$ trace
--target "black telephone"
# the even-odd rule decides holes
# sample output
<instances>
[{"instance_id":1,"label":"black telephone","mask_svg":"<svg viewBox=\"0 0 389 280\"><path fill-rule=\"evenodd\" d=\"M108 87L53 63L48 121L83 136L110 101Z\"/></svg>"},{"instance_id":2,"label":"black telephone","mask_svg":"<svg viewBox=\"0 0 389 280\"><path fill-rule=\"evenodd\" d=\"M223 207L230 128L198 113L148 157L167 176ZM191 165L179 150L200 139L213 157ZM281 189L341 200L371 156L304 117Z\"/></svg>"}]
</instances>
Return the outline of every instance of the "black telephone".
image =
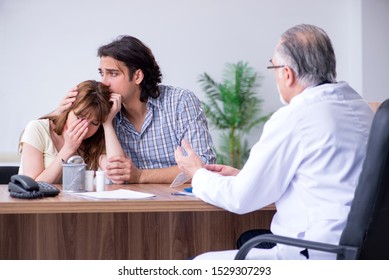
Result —
<instances>
[{"instance_id":1,"label":"black telephone","mask_svg":"<svg viewBox=\"0 0 389 280\"><path fill-rule=\"evenodd\" d=\"M30 177L25 175L20 175L19 174L11 176L11 182L9 182L8 187L11 197L20 198L32 199L33 198L40 198L44 197L55 196L59 194L59 189L52 185L45 182L38 182L34 180Z\"/></svg>"}]
</instances>

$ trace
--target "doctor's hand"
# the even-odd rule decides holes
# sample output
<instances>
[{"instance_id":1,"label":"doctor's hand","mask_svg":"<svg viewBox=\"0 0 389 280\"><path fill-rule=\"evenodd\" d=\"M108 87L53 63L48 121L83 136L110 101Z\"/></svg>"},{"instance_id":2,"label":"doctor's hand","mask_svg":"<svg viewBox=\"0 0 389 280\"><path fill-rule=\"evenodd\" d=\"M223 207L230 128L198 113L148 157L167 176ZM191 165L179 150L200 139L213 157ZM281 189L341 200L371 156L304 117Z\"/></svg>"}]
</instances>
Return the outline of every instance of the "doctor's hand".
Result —
<instances>
[{"instance_id":1,"label":"doctor's hand","mask_svg":"<svg viewBox=\"0 0 389 280\"><path fill-rule=\"evenodd\" d=\"M179 168L186 174L192 177L198 169L202 168L204 165L200 158L195 152L187 140L183 139L181 143L181 147L177 147L175 151L175 159ZM186 152L186 156L183 154L182 147Z\"/></svg>"},{"instance_id":2,"label":"doctor's hand","mask_svg":"<svg viewBox=\"0 0 389 280\"><path fill-rule=\"evenodd\" d=\"M124 156L115 156L107 160L106 170L107 176L112 182L116 184L133 183L138 183L141 174L141 170L137 168L129 158Z\"/></svg>"},{"instance_id":3,"label":"doctor's hand","mask_svg":"<svg viewBox=\"0 0 389 280\"><path fill-rule=\"evenodd\" d=\"M206 169L215 173L217 173L223 176L236 176L240 171L240 170L230 166L218 164L207 164L203 167Z\"/></svg>"}]
</instances>

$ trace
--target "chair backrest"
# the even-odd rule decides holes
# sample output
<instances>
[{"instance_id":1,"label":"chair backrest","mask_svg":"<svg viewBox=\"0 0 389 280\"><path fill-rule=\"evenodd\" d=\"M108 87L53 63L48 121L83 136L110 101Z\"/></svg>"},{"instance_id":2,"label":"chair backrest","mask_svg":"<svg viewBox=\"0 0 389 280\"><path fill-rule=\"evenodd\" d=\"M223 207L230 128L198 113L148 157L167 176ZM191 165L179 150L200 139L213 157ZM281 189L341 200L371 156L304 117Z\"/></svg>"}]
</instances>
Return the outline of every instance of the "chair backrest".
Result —
<instances>
[{"instance_id":1,"label":"chair backrest","mask_svg":"<svg viewBox=\"0 0 389 280\"><path fill-rule=\"evenodd\" d=\"M359 179L354 198L348 217L346 226L341 236L339 244L361 248L357 258L362 259L384 259L389 260L389 99L382 103L375 114L369 136L366 156Z\"/></svg>"},{"instance_id":2,"label":"chair backrest","mask_svg":"<svg viewBox=\"0 0 389 280\"><path fill-rule=\"evenodd\" d=\"M19 166L0 166L0 184L8 184L10 180L10 177L15 174L18 174L19 168Z\"/></svg>"}]
</instances>

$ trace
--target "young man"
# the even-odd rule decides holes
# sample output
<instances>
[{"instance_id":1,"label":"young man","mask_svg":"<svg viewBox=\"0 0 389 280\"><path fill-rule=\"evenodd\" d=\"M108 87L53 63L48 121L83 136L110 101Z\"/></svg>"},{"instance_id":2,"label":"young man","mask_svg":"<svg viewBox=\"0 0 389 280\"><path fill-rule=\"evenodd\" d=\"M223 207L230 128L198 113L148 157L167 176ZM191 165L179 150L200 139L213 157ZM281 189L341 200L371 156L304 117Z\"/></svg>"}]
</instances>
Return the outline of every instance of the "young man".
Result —
<instances>
[{"instance_id":1,"label":"young man","mask_svg":"<svg viewBox=\"0 0 389 280\"><path fill-rule=\"evenodd\" d=\"M373 113L366 101L345 82L336 82L336 63L334 51L330 39L322 29L311 25L298 25L286 31L281 37L268 68L274 71L276 83L282 102L288 105L275 112L264 128L262 136L252 149L248 160L242 170L220 165L205 165L188 143L184 139L182 147L188 152L186 157L178 147L176 151L176 159L179 167L192 178L193 194L207 202L240 214L251 212L275 202L277 210L271 224L271 230L274 234L328 243L337 244L345 224L366 153L366 149ZM278 244L270 249L252 249L247 258L257 259L334 259L336 255ZM205 253L197 258L201 259L233 259L237 250Z\"/></svg>"},{"instance_id":2,"label":"young man","mask_svg":"<svg viewBox=\"0 0 389 280\"><path fill-rule=\"evenodd\" d=\"M180 144L182 139L187 139L205 163L215 163L215 156L211 136L209 132L205 114L197 97L190 91L160 84L162 76L158 65L150 49L138 39L130 36L121 36L109 44L103 46L98 49L98 55L100 59L99 72L101 76L101 82L109 87L112 92L119 93L122 98L122 109L113 120L114 127L120 142L127 157L115 157L108 159L107 170L107 176L115 183L171 183L180 170L176 165L174 154L175 147ZM77 93L73 90L61 104L61 110L70 104Z\"/></svg>"}]
</instances>

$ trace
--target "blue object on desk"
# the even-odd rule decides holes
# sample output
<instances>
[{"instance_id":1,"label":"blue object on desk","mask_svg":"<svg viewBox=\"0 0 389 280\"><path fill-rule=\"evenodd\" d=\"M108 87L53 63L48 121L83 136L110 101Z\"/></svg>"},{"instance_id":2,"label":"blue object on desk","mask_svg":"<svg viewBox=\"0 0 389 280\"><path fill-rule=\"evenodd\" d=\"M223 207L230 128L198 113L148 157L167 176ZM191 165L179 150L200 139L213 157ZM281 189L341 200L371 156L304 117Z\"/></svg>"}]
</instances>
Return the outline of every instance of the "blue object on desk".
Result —
<instances>
[{"instance_id":1,"label":"blue object on desk","mask_svg":"<svg viewBox=\"0 0 389 280\"><path fill-rule=\"evenodd\" d=\"M194 188L191 187L187 187L189 188L185 188L183 189L187 192L192 193L192 189Z\"/></svg>"},{"instance_id":2,"label":"blue object on desk","mask_svg":"<svg viewBox=\"0 0 389 280\"><path fill-rule=\"evenodd\" d=\"M182 191L179 191L171 193L171 195L180 196L192 196L190 197L194 196L194 194L190 192Z\"/></svg>"}]
</instances>

